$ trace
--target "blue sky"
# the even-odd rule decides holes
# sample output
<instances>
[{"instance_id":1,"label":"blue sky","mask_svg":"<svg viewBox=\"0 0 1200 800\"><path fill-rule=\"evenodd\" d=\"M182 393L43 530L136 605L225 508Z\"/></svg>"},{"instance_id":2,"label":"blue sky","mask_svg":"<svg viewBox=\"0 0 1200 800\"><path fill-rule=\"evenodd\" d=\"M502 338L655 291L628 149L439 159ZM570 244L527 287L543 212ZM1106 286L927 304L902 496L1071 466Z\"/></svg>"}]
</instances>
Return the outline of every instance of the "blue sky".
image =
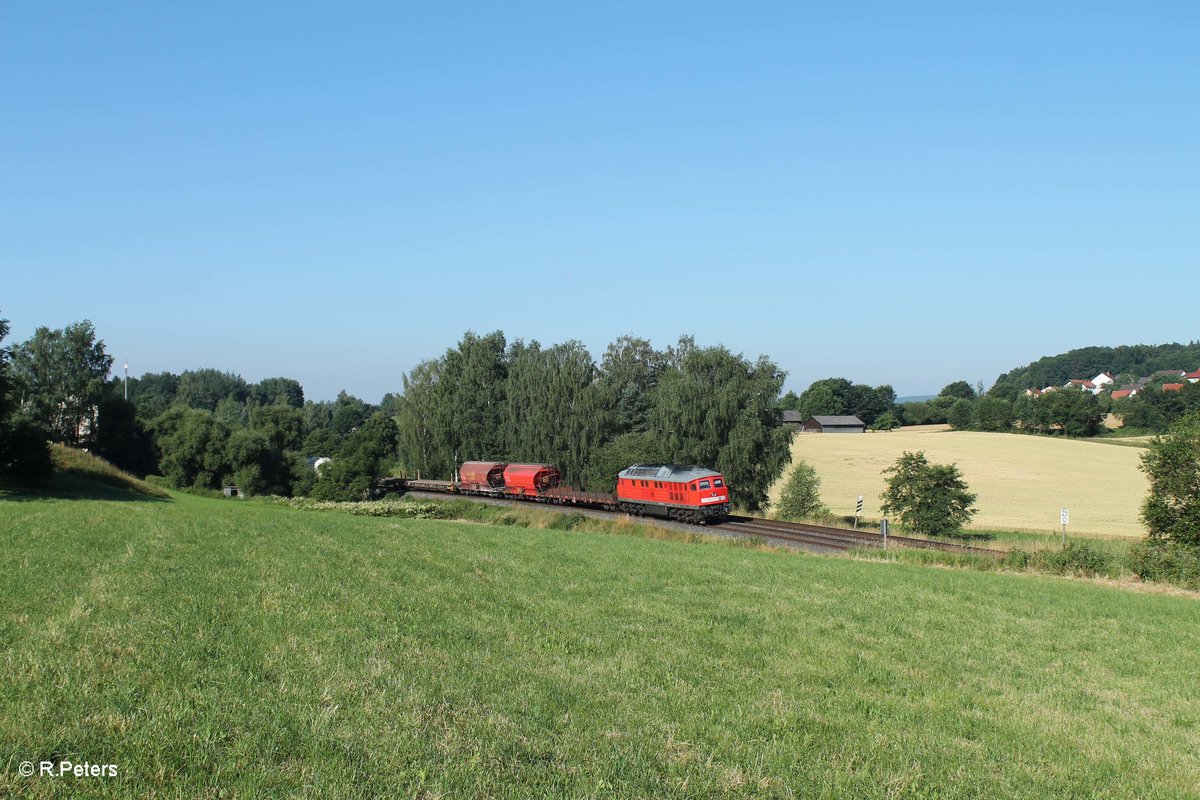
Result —
<instances>
[{"instance_id":1,"label":"blue sky","mask_svg":"<svg viewBox=\"0 0 1200 800\"><path fill-rule=\"evenodd\" d=\"M0 12L0 314L12 320L12 341L83 318L91 318L118 363L127 356L133 373L215 366L255 380L278 374L300 379L311 399L330 399L342 388L372 401L400 388L402 372L453 345L467 328L550 343L579 338L598 359L607 343L628 332L667 346L681 334L779 363L797 392L823 376L892 384L901 395L934 392L954 379L989 382L1007 368L1078 346L1200 339L1194 307L1200 276L1200 3L911 4L709 3L124 3L7 4Z\"/></svg>"}]
</instances>

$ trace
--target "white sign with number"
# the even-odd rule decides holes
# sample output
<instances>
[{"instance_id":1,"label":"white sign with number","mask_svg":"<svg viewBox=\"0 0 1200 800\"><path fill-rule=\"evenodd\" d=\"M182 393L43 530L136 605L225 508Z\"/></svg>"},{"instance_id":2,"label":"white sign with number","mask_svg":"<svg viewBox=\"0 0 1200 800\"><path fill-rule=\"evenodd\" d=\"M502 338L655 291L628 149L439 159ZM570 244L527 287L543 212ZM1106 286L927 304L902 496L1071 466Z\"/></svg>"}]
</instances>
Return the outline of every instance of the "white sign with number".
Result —
<instances>
[{"instance_id":1,"label":"white sign with number","mask_svg":"<svg viewBox=\"0 0 1200 800\"><path fill-rule=\"evenodd\" d=\"M1069 510L1066 508L1062 508L1060 514L1061 524L1065 526L1068 524L1069 518Z\"/></svg>"}]
</instances>

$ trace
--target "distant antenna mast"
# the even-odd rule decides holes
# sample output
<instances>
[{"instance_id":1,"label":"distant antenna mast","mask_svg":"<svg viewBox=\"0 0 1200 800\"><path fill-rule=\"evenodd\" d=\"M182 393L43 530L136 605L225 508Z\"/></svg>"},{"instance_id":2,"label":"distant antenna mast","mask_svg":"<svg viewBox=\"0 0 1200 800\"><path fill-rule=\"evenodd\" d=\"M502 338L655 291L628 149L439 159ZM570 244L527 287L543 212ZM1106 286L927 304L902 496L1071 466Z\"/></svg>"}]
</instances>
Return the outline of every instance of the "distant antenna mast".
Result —
<instances>
[{"instance_id":1,"label":"distant antenna mast","mask_svg":"<svg viewBox=\"0 0 1200 800\"><path fill-rule=\"evenodd\" d=\"M125 401L128 401L128 369L129 367L127 357L124 364L124 397Z\"/></svg>"}]
</instances>

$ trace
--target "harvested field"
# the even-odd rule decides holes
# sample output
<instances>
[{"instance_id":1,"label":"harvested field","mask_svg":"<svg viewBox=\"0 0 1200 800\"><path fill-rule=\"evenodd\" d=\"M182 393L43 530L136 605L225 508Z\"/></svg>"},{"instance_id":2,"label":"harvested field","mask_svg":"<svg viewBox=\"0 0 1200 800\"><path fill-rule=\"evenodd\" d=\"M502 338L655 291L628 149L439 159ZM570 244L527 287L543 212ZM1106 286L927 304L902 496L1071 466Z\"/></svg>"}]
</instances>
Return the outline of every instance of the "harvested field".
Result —
<instances>
[{"instance_id":1,"label":"harvested field","mask_svg":"<svg viewBox=\"0 0 1200 800\"><path fill-rule=\"evenodd\" d=\"M864 517L877 520L884 478L881 473L905 451L923 450L932 462L957 464L977 498L978 513L970 528L1058 532L1060 508L1070 508L1069 533L1136 538L1146 533L1137 515L1148 486L1139 468L1141 447L1116 447L1097 441L949 430L946 425L903 428L889 433L845 434L796 434L792 447L793 462L802 459L815 466L822 480L821 494L825 503L838 515L853 515L857 496L864 495ZM783 481L772 487L771 498L777 500Z\"/></svg>"}]
</instances>

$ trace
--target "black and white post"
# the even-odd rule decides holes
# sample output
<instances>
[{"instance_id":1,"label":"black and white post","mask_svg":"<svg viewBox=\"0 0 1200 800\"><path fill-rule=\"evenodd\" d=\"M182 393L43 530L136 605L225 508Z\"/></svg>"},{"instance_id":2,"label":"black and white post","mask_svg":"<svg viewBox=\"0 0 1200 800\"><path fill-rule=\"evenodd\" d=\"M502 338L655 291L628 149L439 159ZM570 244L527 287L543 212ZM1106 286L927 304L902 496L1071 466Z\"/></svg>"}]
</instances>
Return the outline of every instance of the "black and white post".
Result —
<instances>
[{"instance_id":1,"label":"black and white post","mask_svg":"<svg viewBox=\"0 0 1200 800\"><path fill-rule=\"evenodd\" d=\"M855 518L854 519L853 530L857 530L857 526L859 518L861 514L863 506L863 496L859 495L857 499Z\"/></svg>"},{"instance_id":2,"label":"black and white post","mask_svg":"<svg viewBox=\"0 0 1200 800\"><path fill-rule=\"evenodd\" d=\"M1065 546L1065 533L1069 518L1069 509L1065 507L1061 509L1060 517L1062 528L1062 545Z\"/></svg>"}]
</instances>

